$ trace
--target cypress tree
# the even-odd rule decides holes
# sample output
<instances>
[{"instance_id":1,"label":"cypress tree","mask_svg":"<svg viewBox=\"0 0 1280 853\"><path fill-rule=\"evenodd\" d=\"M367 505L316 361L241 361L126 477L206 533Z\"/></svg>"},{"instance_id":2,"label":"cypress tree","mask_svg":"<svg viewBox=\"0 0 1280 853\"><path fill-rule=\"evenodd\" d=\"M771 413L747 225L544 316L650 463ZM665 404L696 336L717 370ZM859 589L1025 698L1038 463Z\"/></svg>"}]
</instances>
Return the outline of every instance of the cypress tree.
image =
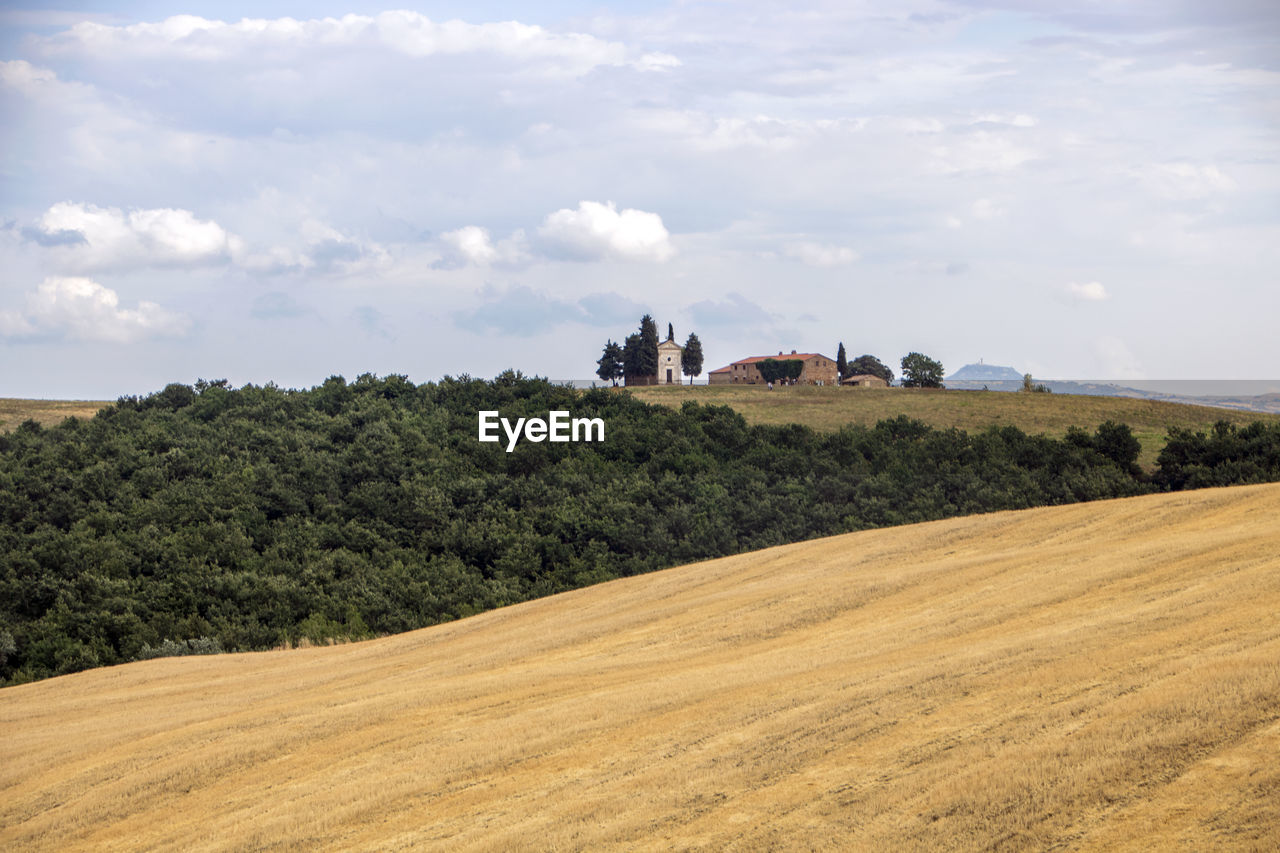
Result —
<instances>
[{"instance_id":1,"label":"cypress tree","mask_svg":"<svg viewBox=\"0 0 1280 853\"><path fill-rule=\"evenodd\" d=\"M681 361L682 372L690 378L690 385L694 378L702 372L704 358L700 341L696 333L690 333L682 352Z\"/></svg>"},{"instance_id":2,"label":"cypress tree","mask_svg":"<svg viewBox=\"0 0 1280 853\"><path fill-rule=\"evenodd\" d=\"M656 324L651 315L647 314L641 319L638 343L628 376L628 381L632 377L647 379L656 377L658 368L658 334Z\"/></svg>"}]
</instances>

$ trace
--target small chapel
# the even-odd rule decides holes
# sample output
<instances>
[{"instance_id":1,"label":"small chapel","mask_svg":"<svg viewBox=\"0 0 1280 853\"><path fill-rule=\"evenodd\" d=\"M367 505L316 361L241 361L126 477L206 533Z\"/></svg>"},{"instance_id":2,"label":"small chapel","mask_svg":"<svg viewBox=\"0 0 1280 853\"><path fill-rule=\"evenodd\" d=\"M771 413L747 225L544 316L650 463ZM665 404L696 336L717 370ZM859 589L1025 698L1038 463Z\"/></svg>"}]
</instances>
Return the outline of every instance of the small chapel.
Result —
<instances>
[{"instance_id":1,"label":"small chapel","mask_svg":"<svg viewBox=\"0 0 1280 853\"><path fill-rule=\"evenodd\" d=\"M683 348L675 342L673 325L668 323L668 338L658 344L658 367L656 379L656 385L677 385L682 384L682 370L681 363Z\"/></svg>"}]
</instances>

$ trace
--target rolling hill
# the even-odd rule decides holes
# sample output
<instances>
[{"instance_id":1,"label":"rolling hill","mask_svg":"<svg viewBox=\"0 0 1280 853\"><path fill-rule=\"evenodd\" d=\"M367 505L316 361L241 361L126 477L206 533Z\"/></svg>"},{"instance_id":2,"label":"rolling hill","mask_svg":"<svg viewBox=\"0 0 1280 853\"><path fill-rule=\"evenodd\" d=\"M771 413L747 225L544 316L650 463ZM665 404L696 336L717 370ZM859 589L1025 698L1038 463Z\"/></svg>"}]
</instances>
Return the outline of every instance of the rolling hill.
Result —
<instances>
[{"instance_id":1,"label":"rolling hill","mask_svg":"<svg viewBox=\"0 0 1280 853\"><path fill-rule=\"evenodd\" d=\"M744 849L1276 849L1280 835L1280 484L1199 491L967 517L815 540L610 582L411 633L348 645L249 654L153 660L81 673L0 690L0 848L46 850L131 849Z\"/></svg>"},{"instance_id":2,"label":"rolling hill","mask_svg":"<svg viewBox=\"0 0 1280 853\"><path fill-rule=\"evenodd\" d=\"M690 399L706 404L729 405L752 423L773 424L801 423L818 430L835 430L847 424L869 426L902 414L941 429L953 427L974 433L992 426L1015 426L1027 433L1061 438L1072 425L1091 431L1106 420L1129 425L1143 446L1138 462L1150 471L1171 427L1204 430L1220 420L1239 425L1260 421L1276 423L1280 415L1137 398L1058 394L1031 394L988 391L912 389L857 389L804 386L778 388L771 393L761 386L639 386L627 391L645 402L677 406Z\"/></svg>"}]
</instances>

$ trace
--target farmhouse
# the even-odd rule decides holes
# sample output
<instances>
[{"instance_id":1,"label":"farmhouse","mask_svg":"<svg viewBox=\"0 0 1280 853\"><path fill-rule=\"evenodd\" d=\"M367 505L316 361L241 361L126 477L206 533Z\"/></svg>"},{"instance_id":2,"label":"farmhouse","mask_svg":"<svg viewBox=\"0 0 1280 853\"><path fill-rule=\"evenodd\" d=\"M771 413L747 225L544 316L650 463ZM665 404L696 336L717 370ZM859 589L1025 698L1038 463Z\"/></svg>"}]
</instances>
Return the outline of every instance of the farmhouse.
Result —
<instances>
[{"instance_id":1,"label":"farmhouse","mask_svg":"<svg viewBox=\"0 0 1280 853\"><path fill-rule=\"evenodd\" d=\"M840 384L843 386L859 388L883 388L888 387L888 383L881 377L869 374L857 374L845 378Z\"/></svg>"},{"instance_id":2,"label":"farmhouse","mask_svg":"<svg viewBox=\"0 0 1280 853\"><path fill-rule=\"evenodd\" d=\"M764 384L764 380L759 371L758 365L769 358L780 361L795 360L803 361L803 369L797 383L816 385L837 385L837 377L835 361L824 355L816 353L798 353L793 349L790 354L785 354L780 351L777 355L750 357L736 361L725 367L712 371L708 375L710 384Z\"/></svg>"}]
</instances>

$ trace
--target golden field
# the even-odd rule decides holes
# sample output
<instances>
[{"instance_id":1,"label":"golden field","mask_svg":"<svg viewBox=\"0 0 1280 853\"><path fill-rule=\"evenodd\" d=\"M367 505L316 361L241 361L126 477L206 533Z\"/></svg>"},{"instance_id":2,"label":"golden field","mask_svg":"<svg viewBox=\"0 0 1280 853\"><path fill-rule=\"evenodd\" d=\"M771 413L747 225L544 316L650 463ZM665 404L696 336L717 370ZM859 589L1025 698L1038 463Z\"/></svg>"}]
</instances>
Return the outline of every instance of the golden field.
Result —
<instances>
[{"instance_id":1,"label":"golden field","mask_svg":"<svg viewBox=\"0 0 1280 853\"><path fill-rule=\"evenodd\" d=\"M1027 433L1061 438L1072 425L1091 431L1107 420L1129 425L1142 446L1138 464L1151 470L1172 426L1203 431L1221 419L1240 426L1255 421L1280 422L1280 415L1137 398L986 391L907 389L863 389L806 386L780 387L771 392L761 385L682 386L635 387L626 391L642 401L676 407L686 400L732 407L750 423L776 425L800 423L818 430L833 431L847 425L873 426L879 421L905 415L939 429L956 428L974 433L995 426L1015 426Z\"/></svg>"},{"instance_id":2,"label":"golden field","mask_svg":"<svg viewBox=\"0 0 1280 853\"><path fill-rule=\"evenodd\" d=\"M37 399L0 398L0 432L9 432L28 419L33 419L45 427L55 426L68 417L91 418L102 408L112 404L108 401L57 400Z\"/></svg>"},{"instance_id":3,"label":"golden field","mask_svg":"<svg viewBox=\"0 0 1280 853\"><path fill-rule=\"evenodd\" d=\"M0 846L4 850L557 850L646 849L709 850L1273 850L1280 846L1280 484L1212 490L995 514L850 534L671 569L535 601L412 633L344 646L141 662L0 690Z\"/></svg>"}]
</instances>

